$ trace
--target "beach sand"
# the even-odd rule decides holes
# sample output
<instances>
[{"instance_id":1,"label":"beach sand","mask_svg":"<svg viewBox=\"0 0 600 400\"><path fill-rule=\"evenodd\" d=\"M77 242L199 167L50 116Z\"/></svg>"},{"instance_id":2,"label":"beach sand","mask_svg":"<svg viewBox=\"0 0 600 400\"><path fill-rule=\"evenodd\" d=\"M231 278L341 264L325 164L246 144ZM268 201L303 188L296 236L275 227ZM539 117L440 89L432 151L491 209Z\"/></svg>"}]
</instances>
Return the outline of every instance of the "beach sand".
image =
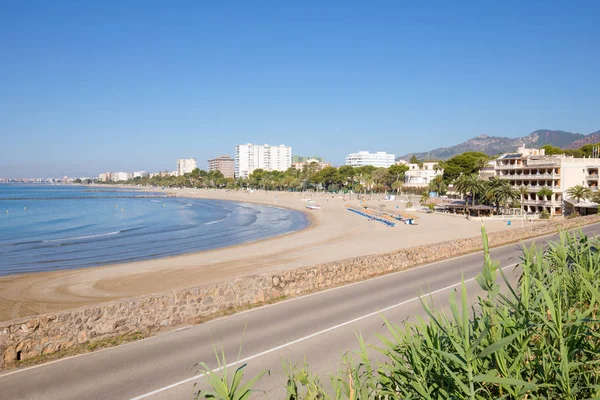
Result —
<instances>
[{"instance_id":1,"label":"beach sand","mask_svg":"<svg viewBox=\"0 0 600 400\"><path fill-rule=\"evenodd\" d=\"M289 193L256 191L252 193L187 189L170 191L180 196L219 199L272 205L308 212L311 222L308 228L282 236L225 248L158 259L106 266L0 277L0 322L31 315L58 311L120 299L210 284L267 271L291 269L433 243L479 235L481 222L475 219L469 220L462 217L442 214L413 213L419 217L414 226L401 225L391 228L350 212L343 208L345 204L360 205L358 200L323 194L311 195L321 210L306 211L304 198L312 197L301 193ZM365 202L374 207L385 204L387 210L405 207L403 202L391 202L373 199ZM485 221L489 232L512 228L504 221Z\"/></svg>"}]
</instances>

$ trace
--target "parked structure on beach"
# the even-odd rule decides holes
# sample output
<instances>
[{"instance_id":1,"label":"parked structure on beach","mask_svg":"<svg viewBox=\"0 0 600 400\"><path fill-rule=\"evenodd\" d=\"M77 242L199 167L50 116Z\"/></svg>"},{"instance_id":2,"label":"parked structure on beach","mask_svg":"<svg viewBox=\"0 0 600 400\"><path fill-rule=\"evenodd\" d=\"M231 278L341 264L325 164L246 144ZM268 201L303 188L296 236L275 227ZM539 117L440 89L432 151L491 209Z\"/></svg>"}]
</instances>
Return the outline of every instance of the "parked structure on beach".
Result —
<instances>
[{"instance_id":1,"label":"parked structure on beach","mask_svg":"<svg viewBox=\"0 0 600 400\"><path fill-rule=\"evenodd\" d=\"M573 205L573 200L569 199L566 193L569 188L579 185L586 187L594 191L598 190L600 163L600 158L576 158L562 154L552 155L545 155L544 149L527 149L524 145L518 148L517 153L504 154L495 161L495 176L501 179L508 179L515 190L523 187L527 189L527 193L524 197L523 205L526 212L531 213L539 213L545 210L552 215L562 215L566 209L565 201Z\"/></svg>"},{"instance_id":2,"label":"parked structure on beach","mask_svg":"<svg viewBox=\"0 0 600 400\"><path fill-rule=\"evenodd\" d=\"M208 172L215 171L220 171L225 178L233 178L235 173L235 160L228 155L224 156L220 156L213 159L208 160Z\"/></svg>"},{"instance_id":3,"label":"parked structure on beach","mask_svg":"<svg viewBox=\"0 0 600 400\"><path fill-rule=\"evenodd\" d=\"M235 151L235 177L247 178L256 169L261 169L269 171L285 171L291 167L292 160L291 147L283 145L275 146L271 146L267 144L261 145L256 145L249 143L236 146Z\"/></svg>"},{"instance_id":4,"label":"parked structure on beach","mask_svg":"<svg viewBox=\"0 0 600 400\"><path fill-rule=\"evenodd\" d=\"M410 163L406 164L408 166L409 170L405 172L405 186L416 187L424 187L428 186L431 181L437 176L443 176L443 169L437 168L438 162L425 162L421 164Z\"/></svg>"},{"instance_id":5,"label":"parked structure on beach","mask_svg":"<svg viewBox=\"0 0 600 400\"><path fill-rule=\"evenodd\" d=\"M371 153L367 151L360 151L356 153L352 153L346 156L346 165L357 167L368 166L372 166L380 168L388 168L395 163L395 155L384 152Z\"/></svg>"},{"instance_id":6,"label":"parked structure on beach","mask_svg":"<svg viewBox=\"0 0 600 400\"><path fill-rule=\"evenodd\" d=\"M197 168L197 162L195 158L188 158L184 159L177 159L177 173L176 171L177 176L182 176L187 173L191 173L193 170Z\"/></svg>"}]
</instances>

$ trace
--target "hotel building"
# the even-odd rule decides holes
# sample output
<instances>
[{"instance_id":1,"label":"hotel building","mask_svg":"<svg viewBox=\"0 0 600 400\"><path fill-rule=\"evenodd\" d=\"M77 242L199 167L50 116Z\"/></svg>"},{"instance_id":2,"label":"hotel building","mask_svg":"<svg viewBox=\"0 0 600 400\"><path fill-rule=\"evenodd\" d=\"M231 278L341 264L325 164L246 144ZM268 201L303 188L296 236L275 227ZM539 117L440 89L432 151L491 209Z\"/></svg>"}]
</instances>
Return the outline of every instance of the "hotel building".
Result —
<instances>
[{"instance_id":1,"label":"hotel building","mask_svg":"<svg viewBox=\"0 0 600 400\"><path fill-rule=\"evenodd\" d=\"M248 143L236 146L235 151L235 177L247 178L256 169L261 169L269 171L285 171L291 167L292 160L291 147L283 145L275 146L271 146L267 144L261 145L256 145Z\"/></svg>"},{"instance_id":2,"label":"hotel building","mask_svg":"<svg viewBox=\"0 0 600 400\"><path fill-rule=\"evenodd\" d=\"M527 188L527 193L524 197L523 205L526 213L539 213L545 210L552 215L562 215L565 210L565 200L570 203L566 191L573 186L580 185L587 187L594 191L598 190L598 172L600 168L600 158L575 158L571 156L561 155L546 156L544 149L529 149L524 146L519 147L516 154L505 154L496 160L495 174L498 178L508 180L515 190L521 187ZM539 195L540 191L547 192L546 195Z\"/></svg>"},{"instance_id":3,"label":"hotel building","mask_svg":"<svg viewBox=\"0 0 600 400\"><path fill-rule=\"evenodd\" d=\"M228 155L224 156L220 156L216 158L208 160L208 171L220 171L225 178L234 178L235 170L235 160Z\"/></svg>"},{"instance_id":4,"label":"hotel building","mask_svg":"<svg viewBox=\"0 0 600 400\"><path fill-rule=\"evenodd\" d=\"M195 158L189 158L185 159L177 159L177 168L176 175L178 176L182 176L187 173L191 173L193 170L197 168L197 162Z\"/></svg>"},{"instance_id":5,"label":"hotel building","mask_svg":"<svg viewBox=\"0 0 600 400\"><path fill-rule=\"evenodd\" d=\"M324 162L323 158L317 157L300 157L294 156L293 159L292 166L294 169L302 171L306 165L306 167L314 163L316 164L316 171L332 165L328 162Z\"/></svg>"},{"instance_id":6,"label":"hotel building","mask_svg":"<svg viewBox=\"0 0 600 400\"><path fill-rule=\"evenodd\" d=\"M359 152L350 154L346 156L346 165L355 167L370 166L387 168L395 163L395 155L382 152L371 153L367 151L359 151Z\"/></svg>"},{"instance_id":7,"label":"hotel building","mask_svg":"<svg viewBox=\"0 0 600 400\"><path fill-rule=\"evenodd\" d=\"M409 170L405 172L405 185L412 187L424 187L428 186L431 181L437 176L443 175L443 170L436 168L437 164L436 162L423 162L422 165L411 163L404 164L409 167Z\"/></svg>"}]
</instances>

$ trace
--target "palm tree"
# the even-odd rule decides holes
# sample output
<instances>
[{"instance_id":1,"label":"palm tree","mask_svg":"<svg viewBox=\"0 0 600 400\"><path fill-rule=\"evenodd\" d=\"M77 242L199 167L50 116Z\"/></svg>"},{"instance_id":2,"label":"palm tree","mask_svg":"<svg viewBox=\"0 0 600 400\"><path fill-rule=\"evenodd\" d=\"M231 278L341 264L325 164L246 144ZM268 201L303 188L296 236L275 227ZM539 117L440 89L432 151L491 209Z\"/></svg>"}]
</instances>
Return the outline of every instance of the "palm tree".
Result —
<instances>
[{"instance_id":1,"label":"palm tree","mask_svg":"<svg viewBox=\"0 0 600 400\"><path fill-rule=\"evenodd\" d=\"M476 204L476 196L482 193L484 188L483 181L479 179L475 173L471 175L462 175L457 178L454 185L456 191L464 195L470 194L472 206Z\"/></svg>"},{"instance_id":2,"label":"palm tree","mask_svg":"<svg viewBox=\"0 0 600 400\"><path fill-rule=\"evenodd\" d=\"M392 183L392 189L396 191L397 195L400 195L400 192L404 184L404 182L399 180L397 180Z\"/></svg>"},{"instance_id":3,"label":"palm tree","mask_svg":"<svg viewBox=\"0 0 600 400\"><path fill-rule=\"evenodd\" d=\"M437 194L442 195L446 194L448 187L444 181L442 176L438 174L429 184L427 190L429 191L439 193Z\"/></svg>"},{"instance_id":4,"label":"palm tree","mask_svg":"<svg viewBox=\"0 0 600 400\"><path fill-rule=\"evenodd\" d=\"M430 198L429 194L426 190L421 196L420 203L422 205L426 204Z\"/></svg>"},{"instance_id":5,"label":"palm tree","mask_svg":"<svg viewBox=\"0 0 600 400\"><path fill-rule=\"evenodd\" d=\"M552 190L546 187L545 187L540 190L537 192L538 197L543 197L545 201L546 200L552 196L553 194Z\"/></svg>"},{"instance_id":6,"label":"palm tree","mask_svg":"<svg viewBox=\"0 0 600 400\"><path fill-rule=\"evenodd\" d=\"M501 181L502 183L494 188L490 189L492 196L496 203L497 211L499 213L500 204L506 205L509 201L513 200L518 197L519 193L513 189L508 181Z\"/></svg>"},{"instance_id":7,"label":"palm tree","mask_svg":"<svg viewBox=\"0 0 600 400\"><path fill-rule=\"evenodd\" d=\"M577 204L578 203L582 201L583 199L587 199L591 196L592 192L590 189L581 185L577 185L568 189L566 192L572 200L575 200Z\"/></svg>"},{"instance_id":8,"label":"palm tree","mask_svg":"<svg viewBox=\"0 0 600 400\"><path fill-rule=\"evenodd\" d=\"M525 186L520 186L518 191L520 196L521 213L523 216L524 212L524 196L527 195L528 195L528 188Z\"/></svg>"}]
</instances>

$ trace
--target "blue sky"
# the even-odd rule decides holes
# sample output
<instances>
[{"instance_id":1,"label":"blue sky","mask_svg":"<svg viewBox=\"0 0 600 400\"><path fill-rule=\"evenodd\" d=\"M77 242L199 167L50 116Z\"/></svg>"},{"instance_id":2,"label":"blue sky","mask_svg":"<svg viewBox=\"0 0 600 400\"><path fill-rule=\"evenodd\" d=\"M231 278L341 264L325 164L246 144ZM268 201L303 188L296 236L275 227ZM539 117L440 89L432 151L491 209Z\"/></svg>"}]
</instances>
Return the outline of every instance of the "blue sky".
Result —
<instances>
[{"instance_id":1,"label":"blue sky","mask_svg":"<svg viewBox=\"0 0 600 400\"><path fill-rule=\"evenodd\" d=\"M342 164L346 153L360 150L387 151L397 155L451 145L481 134L517 137L542 128L588 133L600 129L600 31L597 24L600 2L534 1L473 2L343 1L338 2L226 1L97 1L0 1L0 176L35 176L94 175L102 171L175 169L177 157L196 157L203 168L210 157L233 153L234 145L247 142L291 145L295 155L322 155L335 164Z\"/></svg>"}]
</instances>

